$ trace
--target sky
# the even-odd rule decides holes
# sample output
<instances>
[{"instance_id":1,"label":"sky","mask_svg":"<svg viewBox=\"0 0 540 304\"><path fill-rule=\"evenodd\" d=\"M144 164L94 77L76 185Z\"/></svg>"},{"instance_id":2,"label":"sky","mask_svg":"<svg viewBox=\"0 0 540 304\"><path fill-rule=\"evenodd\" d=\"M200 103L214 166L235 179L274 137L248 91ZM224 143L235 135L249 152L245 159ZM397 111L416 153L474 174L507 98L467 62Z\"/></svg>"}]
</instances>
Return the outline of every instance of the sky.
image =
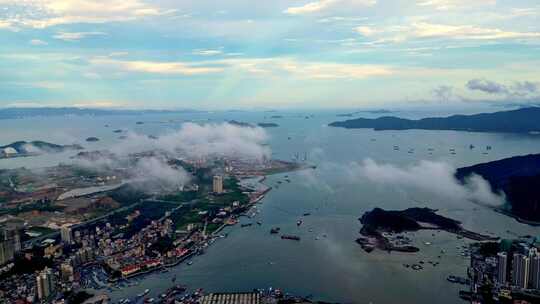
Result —
<instances>
[{"instance_id":1,"label":"sky","mask_svg":"<svg viewBox=\"0 0 540 304\"><path fill-rule=\"evenodd\" d=\"M0 0L0 107L27 106L73 106L84 107L230 109L285 108L372 108L414 104L445 105L540 103L540 2L536 0L222 0Z\"/></svg>"}]
</instances>

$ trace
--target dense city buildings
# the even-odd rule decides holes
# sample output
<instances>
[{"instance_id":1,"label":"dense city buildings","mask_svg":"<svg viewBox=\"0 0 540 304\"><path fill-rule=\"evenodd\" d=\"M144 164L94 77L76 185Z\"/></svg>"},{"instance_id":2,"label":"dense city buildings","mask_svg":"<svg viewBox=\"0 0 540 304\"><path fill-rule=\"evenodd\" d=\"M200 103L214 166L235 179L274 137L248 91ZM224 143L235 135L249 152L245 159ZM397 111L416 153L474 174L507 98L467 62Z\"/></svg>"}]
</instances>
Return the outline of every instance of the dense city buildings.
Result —
<instances>
[{"instance_id":1,"label":"dense city buildings","mask_svg":"<svg viewBox=\"0 0 540 304\"><path fill-rule=\"evenodd\" d=\"M29 214L13 212L14 216L5 217L6 224L0 237L0 299L10 303L21 300L31 303L52 303L73 293L89 290L99 290L116 286L135 277L156 271L165 271L193 256L203 254L206 248L217 239L226 236L220 232L225 226L238 224L238 218L248 212L271 189L260 183L267 172L281 172L304 168L296 164L277 161L254 162L229 159L203 160L169 159L168 163L172 168L181 167L192 175L189 183L165 188L160 185L154 189L144 184L145 191L138 191L138 186L118 184L124 167L114 168L109 172L97 174L90 171L80 176L80 169L66 166L44 169L44 177L36 178L21 169L3 173L7 180L19 180L32 184L31 190L23 194L13 192L13 200L8 202L7 206L21 204L29 209ZM12 223L27 222L32 229L24 228L25 240L21 240L21 229ZM154 154L146 153L132 156L125 162L138 161ZM46 218L46 228L33 228L34 225L43 225L40 218ZM59 190L58 184L64 185Z\"/></svg>"},{"instance_id":2,"label":"dense city buildings","mask_svg":"<svg viewBox=\"0 0 540 304\"><path fill-rule=\"evenodd\" d=\"M498 301L494 303L539 303L540 299L539 270L539 266L540 256L535 238L530 239L516 240L503 240L499 243L476 243L471 245L471 265L469 268L469 274L471 278L470 285L470 291L462 291L462 297L475 301L475 303L486 303L487 300L492 298Z\"/></svg>"}]
</instances>

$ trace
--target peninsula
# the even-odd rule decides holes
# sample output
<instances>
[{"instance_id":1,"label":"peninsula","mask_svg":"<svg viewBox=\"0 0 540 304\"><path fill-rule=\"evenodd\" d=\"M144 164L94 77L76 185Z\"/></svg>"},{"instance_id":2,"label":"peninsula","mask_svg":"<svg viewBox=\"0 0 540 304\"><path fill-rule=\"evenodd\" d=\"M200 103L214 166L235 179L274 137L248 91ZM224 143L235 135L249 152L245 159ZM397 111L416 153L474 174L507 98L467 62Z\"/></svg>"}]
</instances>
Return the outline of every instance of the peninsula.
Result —
<instances>
[{"instance_id":1,"label":"peninsula","mask_svg":"<svg viewBox=\"0 0 540 304\"><path fill-rule=\"evenodd\" d=\"M387 251L412 252L418 252L419 248L411 245L401 233L423 230L443 230L457 235L463 237L478 241L495 240L499 238L479 234L465 229L462 227L460 222L437 214L437 210L426 208L411 208L400 211L389 211L378 208L376 208L371 211L367 212L359 219L363 226L360 231L361 237L356 240L366 252L370 252L376 248Z\"/></svg>"},{"instance_id":2,"label":"peninsula","mask_svg":"<svg viewBox=\"0 0 540 304\"><path fill-rule=\"evenodd\" d=\"M72 145L60 145L46 142L42 141L33 141L29 142L25 141L18 141L4 146L0 146L0 159L4 158L23 157L33 156L50 153L58 153L70 150L81 150L84 148L81 146L76 144Z\"/></svg>"},{"instance_id":3,"label":"peninsula","mask_svg":"<svg viewBox=\"0 0 540 304\"><path fill-rule=\"evenodd\" d=\"M540 107L530 107L515 110L471 115L456 115L445 117L437 117L425 118L417 120L406 119L392 116L387 116L374 119L360 118L330 123L329 126L351 129L364 128L370 128L377 131L390 130L408 130L412 129L431 130L449 130L458 131L481 132L523 133L535 133L540 131Z\"/></svg>"},{"instance_id":4,"label":"peninsula","mask_svg":"<svg viewBox=\"0 0 540 304\"><path fill-rule=\"evenodd\" d=\"M540 193L540 154L530 154L532 155L518 156L458 169L455 175L460 181L464 182L467 177L473 174L481 176L490 184L492 191L497 192L504 192L508 205L495 210L514 217L520 221L529 224L536 225L540 225Z\"/></svg>"}]
</instances>

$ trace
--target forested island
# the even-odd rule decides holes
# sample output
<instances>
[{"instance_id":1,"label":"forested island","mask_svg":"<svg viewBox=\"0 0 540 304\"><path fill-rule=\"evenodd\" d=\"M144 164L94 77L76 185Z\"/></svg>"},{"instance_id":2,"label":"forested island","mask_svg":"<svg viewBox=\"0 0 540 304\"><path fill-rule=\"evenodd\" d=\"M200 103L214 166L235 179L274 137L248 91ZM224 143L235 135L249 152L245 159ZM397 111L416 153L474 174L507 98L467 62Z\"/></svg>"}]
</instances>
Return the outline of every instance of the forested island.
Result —
<instances>
[{"instance_id":1,"label":"forested island","mask_svg":"<svg viewBox=\"0 0 540 304\"><path fill-rule=\"evenodd\" d=\"M478 175L484 178L490 185L494 192L504 192L508 203L507 208L496 210L515 217L519 220L529 224L540 225L540 154L532 154L530 155L513 157L463 168L458 169L455 175L459 180L463 181L472 174Z\"/></svg>"},{"instance_id":2,"label":"forested island","mask_svg":"<svg viewBox=\"0 0 540 304\"><path fill-rule=\"evenodd\" d=\"M0 146L0 159L3 158L21 157L32 156L48 153L58 153L63 152L69 150L81 150L84 148L81 146L76 144L72 145L60 145L46 142L42 141L33 141L29 142L25 141L18 141L4 146Z\"/></svg>"},{"instance_id":3,"label":"forested island","mask_svg":"<svg viewBox=\"0 0 540 304\"><path fill-rule=\"evenodd\" d=\"M411 245L405 241L403 236L397 236L393 239L390 239L389 235L422 230L442 230L477 241L494 240L499 238L483 235L464 229L459 221L436 214L437 210L426 208L411 208L399 211L388 211L380 208L376 208L371 211L367 212L359 219L363 226L359 232L363 237L358 238L356 242L361 245L363 249L369 252L376 248L387 251L414 252L419 251L419 248Z\"/></svg>"},{"instance_id":4,"label":"forested island","mask_svg":"<svg viewBox=\"0 0 540 304\"><path fill-rule=\"evenodd\" d=\"M330 123L329 126L351 129L362 128L370 128L378 131L387 130L408 130L412 129L431 130L447 130L477 132L494 132L517 133L533 133L540 132L540 107L530 107L516 110L477 114L473 115L456 115L445 117L439 117L425 118L417 120L406 119L392 116L387 116L374 119L360 118Z\"/></svg>"},{"instance_id":5,"label":"forested island","mask_svg":"<svg viewBox=\"0 0 540 304\"><path fill-rule=\"evenodd\" d=\"M258 126L264 128L270 128L279 127L279 125L275 123L258 123Z\"/></svg>"}]
</instances>

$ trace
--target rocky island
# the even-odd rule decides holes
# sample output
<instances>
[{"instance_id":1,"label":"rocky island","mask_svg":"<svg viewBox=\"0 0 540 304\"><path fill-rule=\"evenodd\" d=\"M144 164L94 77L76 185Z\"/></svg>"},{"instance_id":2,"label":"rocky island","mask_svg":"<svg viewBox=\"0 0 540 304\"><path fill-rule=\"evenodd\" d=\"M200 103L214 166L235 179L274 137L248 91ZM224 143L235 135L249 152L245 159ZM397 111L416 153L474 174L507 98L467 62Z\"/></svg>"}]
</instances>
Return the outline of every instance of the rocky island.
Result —
<instances>
[{"instance_id":1,"label":"rocky island","mask_svg":"<svg viewBox=\"0 0 540 304\"><path fill-rule=\"evenodd\" d=\"M23 157L33 156L50 153L58 153L70 150L81 150L84 148L81 146L76 144L72 145L60 145L46 142L42 141L33 141L29 142L23 141L18 141L8 145L0 146L0 159L4 158Z\"/></svg>"},{"instance_id":2,"label":"rocky island","mask_svg":"<svg viewBox=\"0 0 540 304\"><path fill-rule=\"evenodd\" d=\"M409 130L413 129L430 130L447 130L477 132L493 132L516 133L536 133L540 131L540 107L530 107L515 110L471 115L455 115L447 117L439 117L425 118L417 120L406 119L392 116L387 116L374 119L360 118L330 123L329 126L351 129L364 128L369 128L377 131L388 130Z\"/></svg>"},{"instance_id":3,"label":"rocky island","mask_svg":"<svg viewBox=\"0 0 540 304\"><path fill-rule=\"evenodd\" d=\"M398 235L394 240L390 240L389 236L393 234L397 234L422 230L443 230L457 235L463 237L478 241L496 240L499 238L479 234L465 229L462 227L460 222L437 214L437 210L426 208L411 208L400 211L388 211L380 208L376 208L371 211L367 212L359 219L363 226L360 231L361 237L355 241L362 246L365 251L370 252L376 248L390 252L392 251L407 252L418 252L419 248L415 247L404 241L404 237Z\"/></svg>"}]
</instances>

